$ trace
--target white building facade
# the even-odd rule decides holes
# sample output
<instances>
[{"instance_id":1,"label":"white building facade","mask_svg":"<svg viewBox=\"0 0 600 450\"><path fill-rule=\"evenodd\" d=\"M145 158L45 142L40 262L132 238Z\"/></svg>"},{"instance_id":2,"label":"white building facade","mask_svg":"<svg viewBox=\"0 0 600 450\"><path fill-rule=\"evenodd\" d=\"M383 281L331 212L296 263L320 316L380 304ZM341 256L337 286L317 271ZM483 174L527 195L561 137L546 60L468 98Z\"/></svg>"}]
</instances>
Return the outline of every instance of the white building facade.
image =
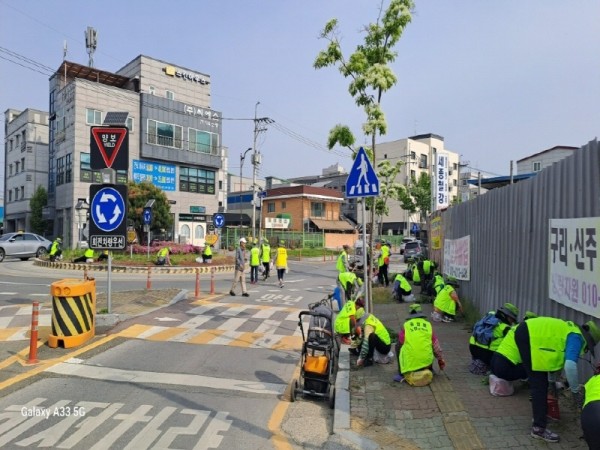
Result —
<instances>
[{"instance_id":1,"label":"white building facade","mask_svg":"<svg viewBox=\"0 0 600 450\"><path fill-rule=\"evenodd\" d=\"M50 112L48 183L49 205L46 216L53 221L53 234L62 236L67 246L76 247L79 234L75 205L82 199L88 200L90 183L101 183L101 174L90 167L90 127L103 125L107 112L129 112L126 125L129 129L129 168L127 173L117 172L116 183L149 181L164 191L170 203L174 221L173 230L165 230L166 237L178 242L202 245L213 215L226 205L227 166L226 151L222 145L222 114L210 108L210 76L146 56L140 55L115 73L65 61L50 80Z\"/></svg>"}]
</instances>

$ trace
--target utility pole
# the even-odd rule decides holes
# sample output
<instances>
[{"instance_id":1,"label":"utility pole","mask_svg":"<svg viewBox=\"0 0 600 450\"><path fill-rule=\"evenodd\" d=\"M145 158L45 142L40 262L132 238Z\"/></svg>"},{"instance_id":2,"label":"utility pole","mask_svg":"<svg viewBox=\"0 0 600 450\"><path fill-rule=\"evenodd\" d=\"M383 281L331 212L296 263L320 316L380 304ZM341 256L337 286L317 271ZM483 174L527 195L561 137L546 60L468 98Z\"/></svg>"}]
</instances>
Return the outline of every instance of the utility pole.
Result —
<instances>
[{"instance_id":1,"label":"utility pole","mask_svg":"<svg viewBox=\"0 0 600 450\"><path fill-rule=\"evenodd\" d=\"M253 151L252 158L253 172L252 195L252 234L253 242L256 238L256 182L258 167L261 163L261 155L257 148L257 141L259 133L266 131L266 127L262 127L263 122L267 124L273 123L273 120L265 117L261 118L257 118L257 109L260 102L259 100L255 105L254 128Z\"/></svg>"}]
</instances>

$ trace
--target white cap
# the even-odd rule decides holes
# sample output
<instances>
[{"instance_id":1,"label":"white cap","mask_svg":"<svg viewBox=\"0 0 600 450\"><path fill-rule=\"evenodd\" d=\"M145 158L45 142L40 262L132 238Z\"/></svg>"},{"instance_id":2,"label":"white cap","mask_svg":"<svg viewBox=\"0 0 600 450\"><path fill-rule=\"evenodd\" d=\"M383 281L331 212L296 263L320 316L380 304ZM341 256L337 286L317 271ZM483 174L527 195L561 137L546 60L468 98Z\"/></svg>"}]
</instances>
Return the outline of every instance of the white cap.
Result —
<instances>
[{"instance_id":1,"label":"white cap","mask_svg":"<svg viewBox=\"0 0 600 450\"><path fill-rule=\"evenodd\" d=\"M242 243L246 243L246 239L242 237L243 238L240 238L239 242Z\"/></svg>"}]
</instances>

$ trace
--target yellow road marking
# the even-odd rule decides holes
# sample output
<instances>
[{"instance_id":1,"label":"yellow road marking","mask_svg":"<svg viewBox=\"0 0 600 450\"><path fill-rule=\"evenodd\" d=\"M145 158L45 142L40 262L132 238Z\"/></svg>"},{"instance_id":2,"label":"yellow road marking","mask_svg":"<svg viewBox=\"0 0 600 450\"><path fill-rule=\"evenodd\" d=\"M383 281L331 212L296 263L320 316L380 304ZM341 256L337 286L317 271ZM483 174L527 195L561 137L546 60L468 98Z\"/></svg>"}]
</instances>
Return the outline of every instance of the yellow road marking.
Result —
<instances>
[{"instance_id":1,"label":"yellow road marking","mask_svg":"<svg viewBox=\"0 0 600 450\"><path fill-rule=\"evenodd\" d=\"M17 333L22 331L24 327L16 327L14 328L10 328L0 329L0 341L5 341L13 335Z\"/></svg>"},{"instance_id":2,"label":"yellow road marking","mask_svg":"<svg viewBox=\"0 0 600 450\"><path fill-rule=\"evenodd\" d=\"M288 385L288 387L280 400L276 406L268 421L268 430L272 433L271 440L276 450L292 450L293 448L285 436L281 429L281 425L289 406L290 390L293 386ZM292 377L292 380L297 379L300 373L300 368L297 364Z\"/></svg>"},{"instance_id":3,"label":"yellow road marking","mask_svg":"<svg viewBox=\"0 0 600 450\"><path fill-rule=\"evenodd\" d=\"M263 334L261 333L244 332L243 334L229 344L230 346L241 347L248 347L254 343L259 338L263 337Z\"/></svg>"},{"instance_id":4,"label":"yellow road marking","mask_svg":"<svg viewBox=\"0 0 600 450\"><path fill-rule=\"evenodd\" d=\"M149 325L145 325L137 324L131 326L124 330L118 333L121 336L127 338L135 338L137 337L144 332L153 327Z\"/></svg>"},{"instance_id":5,"label":"yellow road marking","mask_svg":"<svg viewBox=\"0 0 600 450\"><path fill-rule=\"evenodd\" d=\"M146 338L146 340L157 341L162 341L167 340L171 338L188 330L187 328L182 328L172 327L174 328L169 328L165 330L161 331Z\"/></svg>"},{"instance_id":6,"label":"yellow road marking","mask_svg":"<svg viewBox=\"0 0 600 450\"><path fill-rule=\"evenodd\" d=\"M189 343L200 344L204 344L209 342L218 337L226 331L224 330L208 330L193 337L186 342Z\"/></svg>"},{"instance_id":7,"label":"yellow road marking","mask_svg":"<svg viewBox=\"0 0 600 450\"><path fill-rule=\"evenodd\" d=\"M273 345L271 349L278 350L300 350L302 347L302 338L299 336L283 336L279 341L279 342Z\"/></svg>"}]
</instances>

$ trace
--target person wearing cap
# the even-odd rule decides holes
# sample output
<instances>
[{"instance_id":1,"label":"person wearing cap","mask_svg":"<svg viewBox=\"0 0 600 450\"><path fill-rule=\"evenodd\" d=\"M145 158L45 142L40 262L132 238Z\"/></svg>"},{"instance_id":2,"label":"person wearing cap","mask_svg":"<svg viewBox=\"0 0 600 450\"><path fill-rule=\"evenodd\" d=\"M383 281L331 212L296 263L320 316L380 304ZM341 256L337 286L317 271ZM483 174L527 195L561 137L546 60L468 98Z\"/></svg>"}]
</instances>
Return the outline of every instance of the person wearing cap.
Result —
<instances>
[{"instance_id":1,"label":"person wearing cap","mask_svg":"<svg viewBox=\"0 0 600 450\"><path fill-rule=\"evenodd\" d=\"M287 251L285 247L285 241L280 240L276 252L276 258L275 265L277 272L278 279L280 288L284 288L284 275L288 269L287 260Z\"/></svg>"},{"instance_id":2,"label":"person wearing cap","mask_svg":"<svg viewBox=\"0 0 600 450\"><path fill-rule=\"evenodd\" d=\"M162 247L157 253L157 260L155 261L155 265L160 265L158 266L166 265L170 266L172 265L170 259L171 248L169 247Z\"/></svg>"},{"instance_id":3,"label":"person wearing cap","mask_svg":"<svg viewBox=\"0 0 600 450\"><path fill-rule=\"evenodd\" d=\"M388 246L383 244L381 240L376 241L376 249L378 252L377 258L378 264L378 281L381 286L389 287L388 269L389 263L390 251Z\"/></svg>"},{"instance_id":4,"label":"person wearing cap","mask_svg":"<svg viewBox=\"0 0 600 450\"><path fill-rule=\"evenodd\" d=\"M548 377L549 373L564 370L571 391L576 404L582 404L582 394L579 388L579 377L577 363L580 356L589 350L594 356L594 347L600 340L600 329L592 320L580 326L570 321L549 317L539 317L530 319L519 324L515 331L516 357L522 361L530 387L533 416L533 425L530 433L533 438L541 439L547 442L558 442L560 437L546 428L547 422L547 402L549 382Z\"/></svg>"},{"instance_id":5,"label":"person wearing cap","mask_svg":"<svg viewBox=\"0 0 600 450\"><path fill-rule=\"evenodd\" d=\"M268 240L262 239L261 241L260 252L259 256L262 263L264 269L263 276L263 281L270 277L271 255L271 249Z\"/></svg>"},{"instance_id":6,"label":"person wearing cap","mask_svg":"<svg viewBox=\"0 0 600 450\"><path fill-rule=\"evenodd\" d=\"M61 249L62 241L61 237L57 237L52 243L49 253L49 258L51 262L54 262L61 257L62 253L62 247Z\"/></svg>"},{"instance_id":7,"label":"person wearing cap","mask_svg":"<svg viewBox=\"0 0 600 450\"><path fill-rule=\"evenodd\" d=\"M586 383L584 389L585 395L581 417L581 424L584 438L590 449L595 450L600 450L600 361L595 366L594 374Z\"/></svg>"},{"instance_id":8,"label":"person wearing cap","mask_svg":"<svg viewBox=\"0 0 600 450\"><path fill-rule=\"evenodd\" d=\"M212 263L212 249L210 244L206 243L202 253L202 262L208 264Z\"/></svg>"},{"instance_id":9,"label":"person wearing cap","mask_svg":"<svg viewBox=\"0 0 600 450\"><path fill-rule=\"evenodd\" d=\"M402 382L409 373L416 372L426 369L432 370L434 358L437 360L440 370L444 370L446 365L444 360L441 346L437 337L433 331L432 325L427 319L420 304L414 303L409 306L409 315L398 335L398 339L395 350L398 357L398 374L394 377L394 381Z\"/></svg>"},{"instance_id":10,"label":"person wearing cap","mask_svg":"<svg viewBox=\"0 0 600 450\"><path fill-rule=\"evenodd\" d=\"M230 296L235 296L236 294L235 289L239 281L242 289L242 296L249 297L246 288L245 274L246 262L247 259L246 254L246 239L242 237L239 241L239 245L236 249L235 256L235 269L233 282L230 291Z\"/></svg>"},{"instance_id":11,"label":"person wearing cap","mask_svg":"<svg viewBox=\"0 0 600 450\"><path fill-rule=\"evenodd\" d=\"M258 269L260 265L260 251L257 244L251 246L249 253L250 253L250 274L251 284L256 284L258 280Z\"/></svg>"},{"instance_id":12,"label":"person wearing cap","mask_svg":"<svg viewBox=\"0 0 600 450\"><path fill-rule=\"evenodd\" d=\"M458 287L457 283L453 281L450 281L438 290L434 302L434 309L432 313L432 317L434 321L453 322L457 311L462 312L462 304L454 287Z\"/></svg>"},{"instance_id":13,"label":"person wearing cap","mask_svg":"<svg viewBox=\"0 0 600 450\"><path fill-rule=\"evenodd\" d=\"M341 342L347 345L351 345L351 335L359 334L357 328L357 322L356 315L357 309L364 308L364 300L362 297L355 300L349 299L343 306L336 316L334 324L334 332L341 337Z\"/></svg>"},{"instance_id":14,"label":"person wearing cap","mask_svg":"<svg viewBox=\"0 0 600 450\"><path fill-rule=\"evenodd\" d=\"M406 297L408 301L413 300L412 291L412 287L407 279L402 274L398 273L395 277L393 287L393 294L395 299L399 302L404 302Z\"/></svg>"},{"instance_id":15,"label":"person wearing cap","mask_svg":"<svg viewBox=\"0 0 600 450\"><path fill-rule=\"evenodd\" d=\"M339 273L337 281L343 295L342 301L342 305L348 300L352 298L354 292L359 292L363 284L363 282L353 271L355 267L354 263L351 263L348 272Z\"/></svg>"},{"instance_id":16,"label":"person wearing cap","mask_svg":"<svg viewBox=\"0 0 600 450\"><path fill-rule=\"evenodd\" d=\"M336 264L336 268L339 274L351 271L350 270L350 266L348 258L348 253L350 246L344 243L342 250L337 259Z\"/></svg>"},{"instance_id":17,"label":"person wearing cap","mask_svg":"<svg viewBox=\"0 0 600 450\"><path fill-rule=\"evenodd\" d=\"M425 259L420 261L415 265L421 285L421 293L432 297L435 293L433 287L433 280L435 272L437 268L437 264L433 261L429 259Z\"/></svg>"},{"instance_id":18,"label":"person wearing cap","mask_svg":"<svg viewBox=\"0 0 600 450\"><path fill-rule=\"evenodd\" d=\"M481 320L492 319L490 322L498 322L493 328L491 341L487 343L478 341L474 329L469 341L469 349L473 360L479 369L478 373L482 372L486 373L491 363L491 360L495 352L513 325L517 323L518 319L519 309L514 305L510 303L506 303L495 311L491 311Z\"/></svg>"},{"instance_id":19,"label":"person wearing cap","mask_svg":"<svg viewBox=\"0 0 600 450\"><path fill-rule=\"evenodd\" d=\"M373 356L375 349L382 355L387 355L391 349L391 339L388 330L379 319L370 313L365 313L364 308L359 308L356 313L356 318L358 321L358 325L361 331L362 338L362 342L357 362L357 365L366 367L373 365Z\"/></svg>"}]
</instances>

